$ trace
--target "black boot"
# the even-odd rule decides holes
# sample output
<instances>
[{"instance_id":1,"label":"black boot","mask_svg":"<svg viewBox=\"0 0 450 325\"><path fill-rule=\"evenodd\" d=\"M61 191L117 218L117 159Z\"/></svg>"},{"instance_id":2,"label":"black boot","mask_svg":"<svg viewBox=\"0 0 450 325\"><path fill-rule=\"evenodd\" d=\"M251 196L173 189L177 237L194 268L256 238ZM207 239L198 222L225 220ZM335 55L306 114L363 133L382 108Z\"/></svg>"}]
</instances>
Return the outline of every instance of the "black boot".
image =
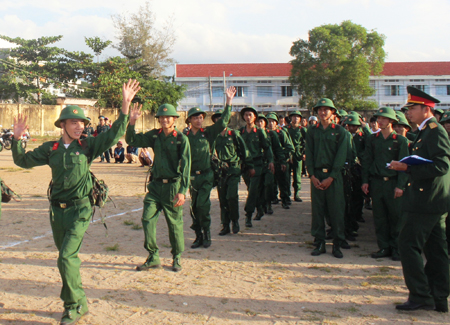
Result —
<instances>
[{"instance_id":1,"label":"black boot","mask_svg":"<svg viewBox=\"0 0 450 325\"><path fill-rule=\"evenodd\" d=\"M232 223L232 230L233 234L237 234L240 230L239 221L237 220L233 220Z\"/></svg>"},{"instance_id":2,"label":"black boot","mask_svg":"<svg viewBox=\"0 0 450 325\"><path fill-rule=\"evenodd\" d=\"M196 230L195 233L196 233L196 237L192 245L191 244L191 248L195 249L196 248L200 247L203 243L203 235L201 231L202 230Z\"/></svg>"},{"instance_id":3,"label":"black boot","mask_svg":"<svg viewBox=\"0 0 450 325\"><path fill-rule=\"evenodd\" d=\"M246 214L245 226L248 227L252 227L251 214Z\"/></svg>"},{"instance_id":4,"label":"black boot","mask_svg":"<svg viewBox=\"0 0 450 325\"><path fill-rule=\"evenodd\" d=\"M273 211L271 203L269 202L267 205L267 209L266 213L270 215L273 214Z\"/></svg>"},{"instance_id":5,"label":"black boot","mask_svg":"<svg viewBox=\"0 0 450 325\"><path fill-rule=\"evenodd\" d=\"M220 232L219 231L219 236L223 236L230 233L230 225L228 224L224 225L223 226Z\"/></svg>"},{"instance_id":6,"label":"black boot","mask_svg":"<svg viewBox=\"0 0 450 325\"><path fill-rule=\"evenodd\" d=\"M206 248L210 247L211 245L211 236L210 229L208 228L204 228L203 231L203 247Z\"/></svg>"},{"instance_id":7,"label":"black boot","mask_svg":"<svg viewBox=\"0 0 450 325\"><path fill-rule=\"evenodd\" d=\"M264 216L264 212L261 208L261 210L258 210L256 216L255 215L254 220L262 220L260 219Z\"/></svg>"}]
</instances>

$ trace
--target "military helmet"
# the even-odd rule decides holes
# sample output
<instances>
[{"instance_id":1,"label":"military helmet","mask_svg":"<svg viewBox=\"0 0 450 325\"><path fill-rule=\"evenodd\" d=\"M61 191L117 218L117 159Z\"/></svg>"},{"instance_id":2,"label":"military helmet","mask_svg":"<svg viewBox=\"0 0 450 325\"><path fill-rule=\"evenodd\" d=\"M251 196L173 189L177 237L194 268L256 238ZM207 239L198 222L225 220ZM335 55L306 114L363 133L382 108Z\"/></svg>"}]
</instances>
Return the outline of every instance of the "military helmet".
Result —
<instances>
[{"instance_id":1,"label":"military helmet","mask_svg":"<svg viewBox=\"0 0 450 325\"><path fill-rule=\"evenodd\" d=\"M395 121L398 121L398 119L393 109L389 107L382 107L373 115L379 117L377 116L385 117L391 119Z\"/></svg>"},{"instance_id":2,"label":"military helmet","mask_svg":"<svg viewBox=\"0 0 450 325\"><path fill-rule=\"evenodd\" d=\"M302 115L300 111L294 111L290 112L288 116L298 115L299 116L302 118Z\"/></svg>"},{"instance_id":3,"label":"military helmet","mask_svg":"<svg viewBox=\"0 0 450 325\"><path fill-rule=\"evenodd\" d=\"M59 128L61 128L60 123L62 121L68 119L79 119L83 120L85 126L89 123L89 119L85 116L84 112L79 106L73 105L67 105L61 112L59 118L55 121L54 125Z\"/></svg>"},{"instance_id":4,"label":"military helmet","mask_svg":"<svg viewBox=\"0 0 450 325\"><path fill-rule=\"evenodd\" d=\"M398 119L398 122L394 124L397 124L402 125L408 127L410 130L411 128L411 127L408 122L403 112L399 111L397 112L395 112Z\"/></svg>"},{"instance_id":5,"label":"military helmet","mask_svg":"<svg viewBox=\"0 0 450 325\"><path fill-rule=\"evenodd\" d=\"M346 119L343 123L349 125L355 125L360 126L361 124L359 117L353 114L349 114Z\"/></svg>"},{"instance_id":6,"label":"military helmet","mask_svg":"<svg viewBox=\"0 0 450 325\"><path fill-rule=\"evenodd\" d=\"M348 114L344 109L341 109L337 110L339 113L340 117L344 117L348 116Z\"/></svg>"},{"instance_id":7,"label":"military helmet","mask_svg":"<svg viewBox=\"0 0 450 325\"><path fill-rule=\"evenodd\" d=\"M201 114L202 114L205 119L206 115L206 112L205 112L198 107L193 107L188 111L188 115L186 120L186 124L188 124L188 119L193 116L195 116Z\"/></svg>"},{"instance_id":8,"label":"military helmet","mask_svg":"<svg viewBox=\"0 0 450 325\"><path fill-rule=\"evenodd\" d=\"M267 127L268 121L265 115L261 113L259 114L258 115L258 119L262 119L265 120L266 124Z\"/></svg>"},{"instance_id":9,"label":"military helmet","mask_svg":"<svg viewBox=\"0 0 450 325\"><path fill-rule=\"evenodd\" d=\"M439 122L442 124L442 123L446 122L450 122L450 112L445 112L443 116L441 118Z\"/></svg>"},{"instance_id":10,"label":"military helmet","mask_svg":"<svg viewBox=\"0 0 450 325\"><path fill-rule=\"evenodd\" d=\"M327 98L321 98L314 107L314 110L316 110L320 107L324 106L325 107L329 107L333 109L337 110L332 100Z\"/></svg>"},{"instance_id":11,"label":"military helmet","mask_svg":"<svg viewBox=\"0 0 450 325\"><path fill-rule=\"evenodd\" d=\"M276 113L270 112L272 113L268 113L266 116L267 119L272 119L276 121L278 125L279 119Z\"/></svg>"},{"instance_id":12,"label":"military helmet","mask_svg":"<svg viewBox=\"0 0 450 325\"><path fill-rule=\"evenodd\" d=\"M170 104L164 104L159 107L155 117L166 116L178 117L180 116L177 112L174 106Z\"/></svg>"},{"instance_id":13,"label":"military helmet","mask_svg":"<svg viewBox=\"0 0 450 325\"><path fill-rule=\"evenodd\" d=\"M220 110L215 111L213 115L211 117L212 120L215 120L213 119L217 117L221 117L221 114L222 116L224 110L222 109L218 109Z\"/></svg>"},{"instance_id":14,"label":"military helmet","mask_svg":"<svg viewBox=\"0 0 450 325\"><path fill-rule=\"evenodd\" d=\"M255 108L248 106L249 107L245 107L241 109L240 114L241 117L244 121L244 116L245 112L249 111L253 112L256 118L258 118L258 113Z\"/></svg>"},{"instance_id":15,"label":"military helmet","mask_svg":"<svg viewBox=\"0 0 450 325\"><path fill-rule=\"evenodd\" d=\"M357 117L362 119L363 118L362 115L355 111L351 111L347 114L352 115L357 116Z\"/></svg>"}]
</instances>

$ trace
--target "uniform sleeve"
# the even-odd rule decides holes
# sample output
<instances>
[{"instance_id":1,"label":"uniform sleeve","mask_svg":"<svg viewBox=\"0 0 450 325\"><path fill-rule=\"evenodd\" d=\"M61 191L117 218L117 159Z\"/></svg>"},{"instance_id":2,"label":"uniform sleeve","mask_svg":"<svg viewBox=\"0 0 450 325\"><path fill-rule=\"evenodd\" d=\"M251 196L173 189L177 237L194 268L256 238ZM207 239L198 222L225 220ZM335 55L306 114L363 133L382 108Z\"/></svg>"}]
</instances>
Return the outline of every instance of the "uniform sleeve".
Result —
<instances>
[{"instance_id":1,"label":"uniform sleeve","mask_svg":"<svg viewBox=\"0 0 450 325\"><path fill-rule=\"evenodd\" d=\"M281 145L283 146L284 152L284 157L285 161L283 162L287 162L294 151L295 150L291 140L289 136L286 132L281 131L280 133L281 135Z\"/></svg>"},{"instance_id":2,"label":"uniform sleeve","mask_svg":"<svg viewBox=\"0 0 450 325\"><path fill-rule=\"evenodd\" d=\"M245 163L248 167L250 169L254 169L254 165L253 162L252 157L243 139L240 135L238 131L234 131L235 133L237 145L237 149L239 153L239 157L243 160L241 163Z\"/></svg>"},{"instance_id":3,"label":"uniform sleeve","mask_svg":"<svg viewBox=\"0 0 450 325\"><path fill-rule=\"evenodd\" d=\"M363 128L362 126L363 133L367 136L370 136L372 133L367 123L366 124Z\"/></svg>"},{"instance_id":4,"label":"uniform sleeve","mask_svg":"<svg viewBox=\"0 0 450 325\"><path fill-rule=\"evenodd\" d=\"M181 152L180 169L181 175L181 179L179 193L185 195L189 186L190 175L191 165L191 155L190 146L188 138L184 135L182 135L182 141L180 150Z\"/></svg>"},{"instance_id":5,"label":"uniform sleeve","mask_svg":"<svg viewBox=\"0 0 450 325\"><path fill-rule=\"evenodd\" d=\"M89 137L86 139L88 142L88 146L91 150L92 158L93 159L101 154L110 148L124 135L128 121L128 115L126 115L121 112L118 119L113 123L111 128L109 128L106 132L102 132L97 135L97 137Z\"/></svg>"},{"instance_id":6,"label":"uniform sleeve","mask_svg":"<svg viewBox=\"0 0 450 325\"><path fill-rule=\"evenodd\" d=\"M341 174L342 170L344 166L347 154L348 142L345 132L347 132L342 128L339 132L342 134L339 138L338 145L338 149L335 156L332 168L330 175L332 178L336 179L339 174Z\"/></svg>"},{"instance_id":7,"label":"uniform sleeve","mask_svg":"<svg viewBox=\"0 0 450 325\"><path fill-rule=\"evenodd\" d=\"M264 155L266 159L269 164L274 162L274 158L273 153L271 146L270 141L268 138L267 134L264 130L260 129L258 129L259 131L259 137L261 145L264 150Z\"/></svg>"},{"instance_id":8,"label":"uniform sleeve","mask_svg":"<svg viewBox=\"0 0 450 325\"><path fill-rule=\"evenodd\" d=\"M140 148L149 147L153 148L154 144L154 140L153 135L156 131L156 129L149 131L150 132L136 134L135 129L135 125L128 125L126 132L125 141L130 145L137 148L142 147Z\"/></svg>"},{"instance_id":9,"label":"uniform sleeve","mask_svg":"<svg viewBox=\"0 0 450 325\"><path fill-rule=\"evenodd\" d=\"M401 136L399 138L400 146L399 151L398 160L400 160L409 155L409 151L408 142L406 138ZM404 190L405 190L407 181L408 182L409 177L407 173L403 172L398 172L397 188Z\"/></svg>"},{"instance_id":10,"label":"uniform sleeve","mask_svg":"<svg viewBox=\"0 0 450 325\"><path fill-rule=\"evenodd\" d=\"M12 143L12 152L14 163L18 166L22 168L32 168L32 167L45 165L49 163L49 153L51 149L51 143L48 142L43 144L32 151L29 151L25 153L25 149L21 147L21 140L17 141L14 137Z\"/></svg>"},{"instance_id":11,"label":"uniform sleeve","mask_svg":"<svg viewBox=\"0 0 450 325\"><path fill-rule=\"evenodd\" d=\"M429 156L427 157L423 157L433 161L434 163L411 166L410 167L411 180L418 180L429 179L445 175L449 170L450 141L447 135L444 130L435 129L437 130L430 130L429 136L430 140L426 144L427 151Z\"/></svg>"},{"instance_id":12,"label":"uniform sleeve","mask_svg":"<svg viewBox=\"0 0 450 325\"><path fill-rule=\"evenodd\" d=\"M231 107L230 105L226 105L226 107L222 114L220 119L217 120L215 124L212 125L207 128L208 132L208 136L211 144L212 144L218 135L225 129L228 124L231 117Z\"/></svg>"},{"instance_id":13,"label":"uniform sleeve","mask_svg":"<svg viewBox=\"0 0 450 325\"><path fill-rule=\"evenodd\" d=\"M275 131L270 131L270 133L272 141L272 149L274 156L274 160L275 160L280 163L280 164L285 162L284 156L285 158L284 152L279 140L278 135Z\"/></svg>"},{"instance_id":14,"label":"uniform sleeve","mask_svg":"<svg viewBox=\"0 0 450 325\"><path fill-rule=\"evenodd\" d=\"M366 140L365 151L364 151L362 163L362 183L365 184L369 182L369 170L373 161L372 142L374 139L373 135L366 138Z\"/></svg>"},{"instance_id":15,"label":"uniform sleeve","mask_svg":"<svg viewBox=\"0 0 450 325\"><path fill-rule=\"evenodd\" d=\"M314 176L315 167L314 162L314 134L313 136L314 131L315 130L311 129L310 130L306 135L306 148L305 152L306 156L306 163L307 171L310 176L310 177Z\"/></svg>"},{"instance_id":16,"label":"uniform sleeve","mask_svg":"<svg viewBox=\"0 0 450 325\"><path fill-rule=\"evenodd\" d=\"M305 153L306 149L306 137L307 133L306 128L302 127L301 126L300 132L302 136L300 140L300 150L302 157Z\"/></svg>"}]
</instances>

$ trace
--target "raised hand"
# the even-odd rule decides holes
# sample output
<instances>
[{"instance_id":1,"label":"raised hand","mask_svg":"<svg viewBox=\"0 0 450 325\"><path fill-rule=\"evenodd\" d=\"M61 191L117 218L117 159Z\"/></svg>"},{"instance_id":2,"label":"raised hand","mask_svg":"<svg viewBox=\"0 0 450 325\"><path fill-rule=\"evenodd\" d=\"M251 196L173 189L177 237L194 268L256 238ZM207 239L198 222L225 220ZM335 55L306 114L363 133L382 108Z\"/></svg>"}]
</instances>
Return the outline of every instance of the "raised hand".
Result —
<instances>
[{"instance_id":1,"label":"raised hand","mask_svg":"<svg viewBox=\"0 0 450 325\"><path fill-rule=\"evenodd\" d=\"M14 118L14 125L13 129L14 133L14 137L17 141L18 140L21 138L22 134L24 134L28 127L27 122L27 116L22 115L24 114L19 114L17 118Z\"/></svg>"},{"instance_id":2,"label":"raised hand","mask_svg":"<svg viewBox=\"0 0 450 325\"><path fill-rule=\"evenodd\" d=\"M141 108L142 110L142 103L140 106L138 103L134 103L130 113L130 124L133 125L135 124L136 120L137 120L141 117L142 113Z\"/></svg>"},{"instance_id":3,"label":"raised hand","mask_svg":"<svg viewBox=\"0 0 450 325\"><path fill-rule=\"evenodd\" d=\"M128 82L123 84L122 93L123 96L122 111L123 114L128 114L130 104L133 99L137 93L141 88L138 81L129 79L129 81Z\"/></svg>"},{"instance_id":4,"label":"raised hand","mask_svg":"<svg viewBox=\"0 0 450 325\"><path fill-rule=\"evenodd\" d=\"M236 93L236 88L234 86L230 86L226 91L226 104L230 106L231 106L232 102L232 100L234 97Z\"/></svg>"}]
</instances>

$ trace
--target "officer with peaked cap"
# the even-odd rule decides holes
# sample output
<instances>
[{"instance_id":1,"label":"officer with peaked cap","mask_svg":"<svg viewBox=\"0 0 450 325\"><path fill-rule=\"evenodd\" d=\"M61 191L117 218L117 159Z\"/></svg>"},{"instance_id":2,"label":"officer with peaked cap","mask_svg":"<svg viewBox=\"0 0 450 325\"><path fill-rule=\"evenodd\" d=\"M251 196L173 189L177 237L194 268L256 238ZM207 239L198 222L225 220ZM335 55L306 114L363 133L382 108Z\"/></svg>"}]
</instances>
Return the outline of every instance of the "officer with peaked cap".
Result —
<instances>
[{"instance_id":1,"label":"officer with peaked cap","mask_svg":"<svg viewBox=\"0 0 450 325\"><path fill-rule=\"evenodd\" d=\"M20 143L20 135L27 129L27 118L20 113L14 124L14 138L12 148L14 162L23 169L47 164L51 167L53 184L51 193L50 220L54 241L59 252L58 261L58 267L62 280L63 285L60 296L64 303L65 310L62 317L61 324L75 324L88 310L86 296L81 284L80 266L81 262L78 256L83 238L93 212L90 197L93 186L89 169L93 160L117 142L120 137L124 134L128 120L128 112L131 101L140 88L138 82L129 80L123 87L123 96L122 111L110 130L95 137L89 137L80 141L81 133L88 122L82 109L77 106L65 106L54 126L64 130L63 134L59 141L52 141L46 142L32 151L25 152Z\"/></svg>"},{"instance_id":2,"label":"officer with peaked cap","mask_svg":"<svg viewBox=\"0 0 450 325\"><path fill-rule=\"evenodd\" d=\"M99 123L97 126L97 135L107 131L109 130L109 126L106 123L106 118L102 115L100 115L99 118ZM110 163L110 154L109 150L108 150L103 153L100 156L101 160L99 161L102 162L106 159L106 163Z\"/></svg>"},{"instance_id":3,"label":"officer with peaked cap","mask_svg":"<svg viewBox=\"0 0 450 325\"><path fill-rule=\"evenodd\" d=\"M448 252L445 234L445 221L448 211L448 203L450 199L450 142L446 132L433 115L435 105L439 100L413 87L408 86L408 114L411 121L419 125L419 131L417 137L412 145L412 154L432 161L432 163L416 165L410 165L396 161L391 162L391 169L406 172L409 176L409 182L405 193L404 204L405 220L399 234L399 249L405 282L410 293L407 302L396 306L397 309L409 311L418 309L435 310L441 312L448 312L448 297L450 289ZM425 254L426 264L422 257L422 253Z\"/></svg>"},{"instance_id":4,"label":"officer with peaked cap","mask_svg":"<svg viewBox=\"0 0 450 325\"><path fill-rule=\"evenodd\" d=\"M156 227L160 212L164 211L169 233L169 239L172 247L171 251L173 258L172 269L175 273L181 270L181 254L184 250L183 215L183 206L188 187L191 167L191 157L189 141L187 137L175 128L175 122L179 115L172 104L162 104L155 115L163 128L151 130L145 133L136 134L135 127L137 119L141 117L141 107L132 110L130 114L130 122L126 132L126 142L133 147L151 147L154 152L154 161L152 171L152 180L147 187L149 192L145 195L142 222L145 236L144 247L149 255L144 263L136 268L137 272L161 267L158 248L156 240Z\"/></svg>"},{"instance_id":5,"label":"officer with peaked cap","mask_svg":"<svg viewBox=\"0 0 450 325\"><path fill-rule=\"evenodd\" d=\"M401 220L401 198L405 189L408 176L404 173L400 173L394 170L386 168L387 164L394 160L398 161L409 155L408 147L408 143L406 138L397 134L393 129L393 123L398 121L393 109L389 107L381 107L374 115L377 119L381 131L368 137L362 165L363 170L362 175L362 190L367 195L369 191L369 185L373 203L373 214L376 234L379 250L371 254L372 258L392 257L392 260L399 261L400 257L398 251L398 237Z\"/></svg>"},{"instance_id":6,"label":"officer with peaked cap","mask_svg":"<svg viewBox=\"0 0 450 325\"><path fill-rule=\"evenodd\" d=\"M315 240L317 247L310 253L314 256L320 255L326 252L325 243L325 218L329 216L332 229L333 239L333 247L332 254L337 258L342 258L341 245L345 240L344 227L344 217L345 203L343 189L342 169L343 169L347 154L347 142L345 129L339 125L332 123L332 117L336 109L332 101L327 98L321 98L314 107L314 111L319 115L320 123L316 126L309 128L306 137L306 162L307 168L311 181L311 192L312 220L311 233Z\"/></svg>"}]
</instances>

